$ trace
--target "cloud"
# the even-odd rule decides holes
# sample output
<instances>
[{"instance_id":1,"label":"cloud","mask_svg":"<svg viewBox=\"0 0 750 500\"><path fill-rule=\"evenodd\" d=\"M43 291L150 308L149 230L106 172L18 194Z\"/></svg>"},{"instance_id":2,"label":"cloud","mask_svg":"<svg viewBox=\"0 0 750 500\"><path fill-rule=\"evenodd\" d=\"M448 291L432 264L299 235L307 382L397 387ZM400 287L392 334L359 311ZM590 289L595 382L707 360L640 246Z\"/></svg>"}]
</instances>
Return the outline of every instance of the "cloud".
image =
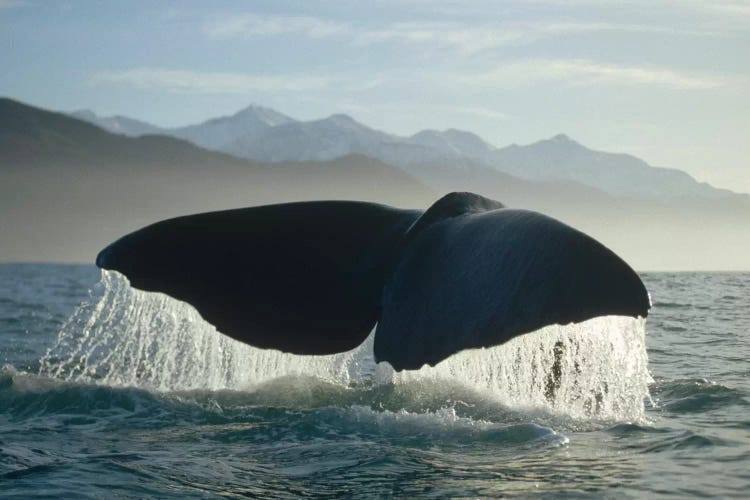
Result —
<instances>
[{"instance_id":1,"label":"cloud","mask_svg":"<svg viewBox=\"0 0 750 500\"><path fill-rule=\"evenodd\" d=\"M483 107L463 106L453 106L448 108L456 112L469 115L477 116L485 118L505 120L509 118L507 114L491 109Z\"/></svg>"},{"instance_id":2,"label":"cloud","mask_svg":"<svg viewBox=\"0 0 750 500\"><path fill-rule=\"evenodd\" d=\"M515 88L533 85L558 84L573 86L607 85L612 86L647 86L659 88L686 90L702 90L726 87L745 80L724 76L683 72L664 67L619 65L582 59L521 59L502 62L493 69L472 73L449 73L400 72L384 74L373 80L346 73L321 75L313 74L265 75L225 72L206 72L154 67L139 67L122 70L96 72L88 78L93 85L118 85L138 89L191 93L217 94L266 93L272 94L316 91L364 92L392 84L410 81L416 85L428 85L432 82L450 82L452 86L502 88ZM453 109L458 112L498 119L507 118L503 113L484 108L466 107Z\"/></svg>"},{"instance_id":3,"label":"cloud","mask_svg":"<svg viewBox=\"0 0 750 500\"><path fill-rule=\"evenodd\" d=\"M136 89L201 94L229 94L260 93L275 94L334 90L346 93L359 93L396 83L402 84L406 81L429 86L431 82L451 82L451 86L501 88L516 88L534 85L561 84L571 86L607 85L612 86L647 86L659 88L686 90L702 90L726 87L741 80L722 76L681 72L663 67L618 65L581 59L522 59L507 61L487 71L474 73L450 73L398 72L388 75L382 74L375 80L364 79L354 74L327 74L260 75L226 72L207 72L151 67L140 67L121 70L96 72L88 78L93 85L118 85ZM496 119L508 118L504 113L481 107L451 107L456 112Z\"/></svg>"},{"instance_id":4,"label":"cloud","mask_svg":"<svg viewBox=\"0 0 750 500\"><path fill-rule=\"evenodd\" d=\"M550 22L536 23L511 23L472 25L442 22L412 22L408 23L397 23L378 30L364 30L355 37L355 43L365 45L393 41L402 41L416 43L432 43L440 46L454 48L465 54L470 54L509 45L527 44L541 39L589 33L610 32L652 33L673 34L682 32L673 28L660 26L605 23ZM709 34L702 32L689 32L693 34Z\"/></svg>"},{"instance_id":5,"label":"cloud","mask_svg":"<svg viewBox=\"0 0 750 500\"><path fill-rule=\"evenodd\" d=\"M707 4L707 7L717 12L731 15L735 15L750 16L750 2L732 2L730 3L715 3Z\"/></svg>"},{"instance_id":6,"label":"cloud","mask_svg":"<svg viewBox=\"0 0 750 500\"><path fill-rule=\"evenodd\" d=\"M364 30L355 35L354 42L358 45L369 45L394 41L452 47L467 53L471 53L512 43L518 42L523 35L515 31L479 27L471 28L451 23L427 22L429 23L411 22L409 23L397 23L377 30Z\"/></svg>"},{"instance_id":7,"label":"cloud","mask_svg":"<svg viewBox=\"0 0 750 500\"><path fill-rule=\"evenodd\" d=\"M725 86L731 83L729 79L716 76L684 73L667 68L630 66L602 63L580 59L527 59L508 62L492 70L470 76L458 76L464 84L499 87L513 87L536 83L561 82L573 85L595 85L595 84L652 86L675 89L690 89L694 90L711 89Z\"/></svg>"},{"instance_id":8,"label":"cloud","mask_svg":"<svg viewBox=\"0 0 750 500\"><path fill-rule=\"evenodd\" d=\"M314 17L296 16L272 16L253 14L242 14L229 16L218 16L206 23L203 28L205 33L212 37L220 38L243 37L256 37L299 34L314 38L324 38L334 36L350 34L352 28L348 25Z\"/></svg>"},{"instance_id":9,"label":"cloud","mask_svg":"<svg viewBox=\"0 0 750 500\"><path fill-rule=\"evenodd\" d=\"M672 15L676 13L687 13L702 16L707 13L719 15L728 18L737 15L750 15L750 2L746 0L725 1L709 0L630 0L626 3L619 0L532 0L536 3L568 7L602 8L607 9L615 6L629 9L636 12L641 12L645 9L661 10Z\"/></svg>"},{"instance_id":10,"label":"cloud","mask_svg":"<svg viewBox=\"0 0 750 500\"><path fill-rule=\"evenodd\" d=\"M147 67L140 67L125 70L97 72L90 77L90 82L94 84L116 84L139 89L163 89L172 91L194 93L234 93L257 92L293 92L314 90L328 87L331 83L332 77L312 75L273 76L223 72L203 72L184 70Z\"/></svg>"},{"instance_id":11,"label":"cloud","mask_svg":"<svg viewBox=\"0 0 750 500\"><path fill-rule=\"evenodd\" d=\"M706 35L711 33L692 31L684 31L665 26L595 22L539 22L469 23L430 21L392 23L379 27L366 26L309 16L279 16L249 13L217 16L203 25L203 32L213 38L255 38L288 35L299 35L314 39L344 38L356 45L363 46L389 42L398 42L454 49L465 55L509 45L527 44L542 39L591 33L618 32L672 34L685 33L697 35Z\"/></svg>"},{"instance_id":12,"label":"cloud","mask_svg":"<svg viewBox=\"0 0 750 500\"><path fill-rule=\"evenodd\" d=\"M666 26L593 22L539 22L469 23L430 21L393 23L378 27L366 26L309 16L279 16L248 13L216 16L202 26L204 33L213 38L256 38L295 34L315 39L322 39L336 37L345 38L355 44L363 46L389 42L399 42L451 48L465 54L470 54L509 45L527 44L541 39L590 33L615 32L706 35L711 33L680 30Z\"/></svg>"}]
</instances>

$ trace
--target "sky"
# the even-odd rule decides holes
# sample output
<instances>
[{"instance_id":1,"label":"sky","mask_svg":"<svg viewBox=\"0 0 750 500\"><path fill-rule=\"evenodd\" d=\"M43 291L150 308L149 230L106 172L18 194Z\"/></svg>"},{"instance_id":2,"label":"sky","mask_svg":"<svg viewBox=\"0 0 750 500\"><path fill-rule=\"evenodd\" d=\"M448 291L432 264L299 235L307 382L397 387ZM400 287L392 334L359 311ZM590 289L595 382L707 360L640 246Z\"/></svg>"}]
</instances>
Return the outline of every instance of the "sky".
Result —
<instances>
[{"instance_id":1,"label":"sky","mask_svg":"<svg viewBox=\"0 0 750 500\"><path fill-rule=\"evenodd\" d=\"M716 186L750 193L750 0L534 0L512 1L385 0L353 1L126 1L0 0L0 94L45 108L64 111L91 109L101 115L120 114L164 126L184 125L235 112L250 104L267 106L298 119L316 119L343 112L372 127L407 136L420 130L455 128L475 132L493 145L526 144L562 133L593 149L634 154L653 165L678 168Z\"/></svg>"}]
</instances>

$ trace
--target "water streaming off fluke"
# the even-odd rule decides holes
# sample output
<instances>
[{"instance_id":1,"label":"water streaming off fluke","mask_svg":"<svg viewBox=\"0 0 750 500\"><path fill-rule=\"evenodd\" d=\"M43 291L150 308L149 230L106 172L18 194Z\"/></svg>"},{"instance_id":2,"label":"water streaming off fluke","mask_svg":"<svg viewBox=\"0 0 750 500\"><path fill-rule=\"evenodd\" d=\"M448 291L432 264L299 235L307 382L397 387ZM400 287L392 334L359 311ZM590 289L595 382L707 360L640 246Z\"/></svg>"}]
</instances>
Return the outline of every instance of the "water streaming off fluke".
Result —
<instances>
[{"instance_id":1,"label":"water streaming off fluke","mask_svg":"<svg viewBox=\"0 0 750 500\"><path fill-rule=\"evenodd\" d=\"M643 416L650 381L645 344L645 320L622 317L602 317L573 325L548 327L494 348L463 351L432 368L396 373L385 363L375 364L372 353L372 335L360 346L350 352L325 356L303 356L255 348L233 340L219 333L190 306L162 294L141 292L130 287L126 278L115 272L103 271L101 281L93 291L89 300L80 305L60 331L56 343L42 359L40 371L43 375L77 382L139 387L159 391L202 389L252 390L253 386L287 375L309 376L345 386L367 383L418 383L422 381L448 380L462 384L510 406L545 408L577 418L597 418L635 420Z\"/></svg>"}]
</instances>

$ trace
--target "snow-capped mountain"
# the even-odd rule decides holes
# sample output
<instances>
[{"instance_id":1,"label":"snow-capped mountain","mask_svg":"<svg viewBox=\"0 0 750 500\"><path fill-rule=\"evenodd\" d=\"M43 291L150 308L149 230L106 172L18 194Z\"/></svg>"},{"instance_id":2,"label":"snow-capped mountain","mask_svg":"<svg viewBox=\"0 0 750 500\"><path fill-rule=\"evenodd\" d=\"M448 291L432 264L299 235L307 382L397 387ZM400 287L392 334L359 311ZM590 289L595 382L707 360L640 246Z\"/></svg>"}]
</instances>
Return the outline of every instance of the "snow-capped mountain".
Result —
<instances>
[{"instance_id":1,"label":"snow-capped mountain","mask_svg":"<svg viewBox=\"0 0 750 500\"><path fill-rule=\"evenodd\" d=\"M750 204L750 195L741 195L700 182L679 169L655 167L631 155L610 153L592 150L562 134L524 146L515 145L499 148L488 143L474 133L452 129L443 131L425 130L408 137L394 135L368 127L343 114L336 114L324 119L309 121L298 121L268 108L250 106L231 116L212 119L196 125L169 129L122 117L100 118L90 112L78 112L74 115L111 131L128 135L158 133L185 139L203 147L258 161L269 162L310 161L325 161L351 154L365 155L405 169L421 177L424 182L431 182L425 176L447 174L446 168L463 169L488 168L526 180L573 182L601 190L611 195L637 199L662 201L682 198L717 199L739 196ZM440 167L431 170L424 166Z\"/></svg>"},{"instance_id":2,"label":"snow-capped mountain","mask_svg":"<svg viewBox=\"0 0 750 500\"><path fill-rule=\"evenodd\" d=\"M425 146L441 152L447 158L453 156L465 159L471 159L477 162L490 165L492 161L492 155L497 151L496 147L491 145L473 133L454 129L450 129L445 131L429 130L424 130L415 134L409 138L410 142Z\"/></svg>"},{"instance_id":3,"label":"snow-capped mountain","mask_svg":"<svg viewBox=\"0 0 750 500\"><path fill-rule=\"evenodd\" d=\"M727 190L715 188L706 183L699 182L683 171L676 169L655 167L631 155L590 150L562 133L551 138L524 146L512 145L495 151L487 163L497 169L523 179L544 181L553 180L571 181L595 187L612 195L642 199L654 199L703 198L712 199L725 198L734 194Z\"/></svg>"},{"instance_id":4,"label":"snow-capped mountain","mask_svg":"<svg viewBox=\"0 0 750 500\"><path fill-rule=\"evenodd\" d=\"M168 130L161 132L187 140L203 147L227 152L232 144L238 140L256 136L271 128L294 122L292 118L268 108L252 105L230 116L211 119L199 124Z\"/></svg>"},{"instance_id":5,"label":"snow-capped mountain","mask_svg":"<svg viewBox=\"0 0 750 500\"><path fill-rule=\"evenodd\" d=\"M266 129L259 134L248 135L223 148L224 152L255 160L271 162L287 161L328 160L348 154L363 154L403 168L416 175L415 167L428 165L463 169L471 167L486 167L523 179L534 181L560 181L573 182L601 190L612 195L638 199L665 200L685 198L718 199L732 197L735 193L699 182L683 171L677 169L654 167L631 155L597 151L587 148L563 134L525 146L513 145L498 149L473 133L451 129L444 131L426 130L409 137L401 137L370 128L345 115L334 115L326 119L307 122L293 122ZM424 169L420 169L422 181L429 182L424 176L429 174ZM431 174L438 175L438 169Z\"/></svg>"},{"instance_id":6,"label":"snow-capped mountain","mask_svg":"<svg viewBox=\"0 0 750 500\"><path fill-rule=\"evenodd\" d=\"M169 135L190 141L199 146L220 151L225 150L227 146L242 137L251 137L269 128L295 121L291 118L266 107L252 105L230 116L215 118L198 124L174 128L163 128L141 121L120 116L101 117L89 110L83 110L70 113L70 115L103 128L107 131L133 137L143 135L152 134Z\"/></svg>"},{"instance_id":7,"label":"snow-capped mountain","mask_svg":"<svg viewBox=\"0 0 750 500\"><path fill-rule=\"evenodd\" d=\"M407 139L376 130L363 125L347 115L337 114L321 120L302 122L293 122L267 129L258 134L249 134L228 145L223 151L239 156L265 162L300 161L324 161L350 154L359 154L372 157L397 166L406 166L417 163L442 162L448 160L455 164L459 156L455 155L446 156L443 152Z\"/></svg>"}]
</instances>

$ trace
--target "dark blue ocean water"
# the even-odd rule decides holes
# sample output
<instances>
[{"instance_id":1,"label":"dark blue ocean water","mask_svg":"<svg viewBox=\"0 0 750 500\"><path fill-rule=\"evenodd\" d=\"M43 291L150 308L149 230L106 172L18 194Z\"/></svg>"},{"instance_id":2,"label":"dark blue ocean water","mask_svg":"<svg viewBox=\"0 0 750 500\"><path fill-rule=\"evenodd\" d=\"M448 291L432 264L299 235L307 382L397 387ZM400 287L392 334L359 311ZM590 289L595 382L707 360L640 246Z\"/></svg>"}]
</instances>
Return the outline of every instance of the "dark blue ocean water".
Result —
<instances>
[{"instance_id":1,"label":"dark blue ocean water","mask_svg":"<svg viewBox=\"0 0 750 500\"><path fill-rule=\"evenodd\" d=\"M436 369L398 375L371 362L367 346L341 356L305 358L252 349L221 337L189 308L163 296L133 292L121 277L101 274L91 266L37 265L0 265L0 428L0 498L56 497L292 497L317 495L343 497L672 497L748 497L750 486L750 274L644 273L655 306L647 322L611 319L532 334L497 348L465 353Z\"/></svg>"}]
</instances>

